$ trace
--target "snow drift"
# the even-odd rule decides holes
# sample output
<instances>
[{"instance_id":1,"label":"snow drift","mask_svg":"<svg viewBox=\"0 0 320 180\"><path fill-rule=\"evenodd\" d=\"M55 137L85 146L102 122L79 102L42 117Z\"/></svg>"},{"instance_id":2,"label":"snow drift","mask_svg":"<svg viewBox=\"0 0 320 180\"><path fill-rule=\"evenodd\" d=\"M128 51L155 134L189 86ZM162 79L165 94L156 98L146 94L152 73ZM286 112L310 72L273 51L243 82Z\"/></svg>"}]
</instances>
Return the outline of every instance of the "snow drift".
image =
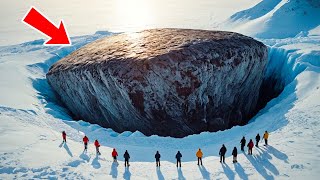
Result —
<instances>
[{"instance_id":1,"label":"snow drift","mask_svg":"<svg viewBox=\"0 0 320 180\"><path fill-rule=\"evenodd\" d=\"M228 23L226 23L226 29L230 29L239 31L244 33L244 34L259 38L283 38L294 37L299 34L303 36L306 36L310 30L319 26L320 22L320 1L318 0L264 0L259 3L253 7L236 13L229 18Z\"/></svg>"}]
</instances>

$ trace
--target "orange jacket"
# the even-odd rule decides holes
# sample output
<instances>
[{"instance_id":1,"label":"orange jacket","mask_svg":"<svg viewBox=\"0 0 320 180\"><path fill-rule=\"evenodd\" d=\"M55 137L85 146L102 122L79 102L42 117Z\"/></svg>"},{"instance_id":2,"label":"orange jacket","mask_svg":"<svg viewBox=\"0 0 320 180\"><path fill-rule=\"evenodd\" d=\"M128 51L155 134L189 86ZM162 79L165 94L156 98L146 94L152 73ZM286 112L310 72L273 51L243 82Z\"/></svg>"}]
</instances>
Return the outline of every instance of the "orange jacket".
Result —
<instances>
[{"instance_id":1,"label":"orange jacket","mask_svg":"<svg viewBox=\"0 0 320 180\"><path fill-rule=\"evenodd\" d=\"M263 136L264 139L268 139L269 134L267 133L269 132L265 132Z\"/></svg>"},{"instance_id":2,"label":"orange jacket","mask_svg":"<svg viewBox=\"0 0 320 180\"><path fill-rule=\"evenodd\" d=\"M198 158L202 158L203 154L201 150L199 149L196 154L196 155Z\"/></svg>"}]
</instances>

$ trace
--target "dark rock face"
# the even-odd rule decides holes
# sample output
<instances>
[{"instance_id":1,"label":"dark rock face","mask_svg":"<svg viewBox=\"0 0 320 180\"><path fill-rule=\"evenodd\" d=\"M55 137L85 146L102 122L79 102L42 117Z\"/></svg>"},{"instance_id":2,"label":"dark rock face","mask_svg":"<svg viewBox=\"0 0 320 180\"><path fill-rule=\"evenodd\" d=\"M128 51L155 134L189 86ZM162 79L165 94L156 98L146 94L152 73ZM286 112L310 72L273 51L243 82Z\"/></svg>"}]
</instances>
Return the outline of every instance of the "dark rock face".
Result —
<instances>
[{"instance_id":1,"label":"dark rock face","mask_svg":"<svg viewBox=\"0 0 320 180\"><path fill-rule=\"evenodd\" d=\"M265 45L249 37L230 32L180 29L154 29L135 33L121 34L98 40L81 48L53 65L47 75L49 83L72 113L82 119L106 127L110 127L119 132L138 130L147 135L157 134L163 136L183 137L188 135L205 131L215 131L227 129L235 125L245 124L254 112L267 61L267 49Z\"/></svg>"}]
</instances>

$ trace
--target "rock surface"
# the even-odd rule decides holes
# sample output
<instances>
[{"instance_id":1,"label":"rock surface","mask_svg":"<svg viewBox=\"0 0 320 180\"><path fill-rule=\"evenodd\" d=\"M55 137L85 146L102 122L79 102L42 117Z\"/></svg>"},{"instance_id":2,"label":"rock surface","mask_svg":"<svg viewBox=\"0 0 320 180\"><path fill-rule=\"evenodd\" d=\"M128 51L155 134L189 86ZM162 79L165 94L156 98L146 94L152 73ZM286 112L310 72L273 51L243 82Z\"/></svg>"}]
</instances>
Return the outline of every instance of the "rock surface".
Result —
<instances>
[{"instance_id":1,"label":"rock surface","mask_svg":"<svg viewBox=\"0 0 320 180\"><path fill-rule=\"evenodd\" d=\"M267 61L267 47L261 43L249 37L237 33L218 31L214 31L179 29L154 29L135 33L120 34L98 40L81 48L53 65L47 75L48 82L60 97L63 102L76 117L105 127L109 127L119 132L139 130L146 135L157 134L163 136L181 137L205 131L215 131L227 129L235 125L245 124L255 111L261 84Z\"/></svg>"}]
</instances>

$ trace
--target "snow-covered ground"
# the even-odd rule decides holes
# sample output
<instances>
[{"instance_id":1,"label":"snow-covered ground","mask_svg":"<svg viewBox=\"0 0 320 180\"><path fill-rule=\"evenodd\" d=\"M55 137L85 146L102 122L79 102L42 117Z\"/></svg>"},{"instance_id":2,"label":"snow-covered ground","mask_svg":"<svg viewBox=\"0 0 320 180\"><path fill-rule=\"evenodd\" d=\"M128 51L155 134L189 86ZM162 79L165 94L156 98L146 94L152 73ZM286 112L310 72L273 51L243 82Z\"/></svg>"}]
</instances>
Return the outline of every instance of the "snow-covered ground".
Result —
<instances>
[{"instance_id":1,"label":"snow-covered ground","mask_svg":"<svg viewBox=\"0 0 320 180\"><path fill-rule=\"evenodd\" d=\"M43 40L36 40L16 45L0 47L0 179L30 179L34 178L71 179L179 179L316 179L320 171L320 154L319 150L320 128L320 24L316 18L309 21L315 21L314 25L310 26L311 22L297 18L288 29L295 29L286 34L280 27L275 27L274 22L280 24L287 19L282 19L274 14L283 11L286 6L292 6L295 1L279 0L263 0L270 3L256 6L247 2L247 6L239 9L241 2L233 1L233 7L238 3L239 7L229 13L230 19L224 24L221 17L219 23L222 29L228 29L257 37L269 47L269 62L266 76L276 77L285 84L285 89L278 97L269 102L265 108L247 125L234 127L229 130L212 133L206 132L180 139L154 136L147 137L139 132L126 132L119 134L112 130L82 121L73 121L66 112L57 102L52 91L46 82L45 75L50 65L83 45L113 33L99 31L92 35L80 36L71 38L73 46L60 48L43 46ZM240 152L237 165L232 163L231 150L235 146L239 147L239 142L242 136L246 136L247 140L254 137L258 133L262 134L266 129L270 132L270 146L255 148L252 157ZM223 143L228 148L226 164L219 163L218 151ZM202 149L204 154L203 167L197 167L195 153L198 148ZM127 149L131 156L131 167L125 170L122 156ZM162 168L156 169L154 159L154 155L157 150L162 154ZM181 170L175 167L175 154L179 149L183 156ZM83 153L83 146L81 141L84 134L88 136L90 140L88 153ZM112 163L111 152L113 147L119 151L119 166ZM97 138L102 145L101 150L102 155L97 157L92 143ZM67 144L62 144L61 133L64 129L67 133ZM268 36L268 31L273 28L278 29L272 35ZM235 13L252 7L256 10L249 10L244 13ZM10 36L7 32L1 31L1 37ZM256 22L259 18L264 20L260 27ZM254 26L260 33L251 33ZM21 40L18 35L17 41Z\"/></svg>"}]
</instances>

